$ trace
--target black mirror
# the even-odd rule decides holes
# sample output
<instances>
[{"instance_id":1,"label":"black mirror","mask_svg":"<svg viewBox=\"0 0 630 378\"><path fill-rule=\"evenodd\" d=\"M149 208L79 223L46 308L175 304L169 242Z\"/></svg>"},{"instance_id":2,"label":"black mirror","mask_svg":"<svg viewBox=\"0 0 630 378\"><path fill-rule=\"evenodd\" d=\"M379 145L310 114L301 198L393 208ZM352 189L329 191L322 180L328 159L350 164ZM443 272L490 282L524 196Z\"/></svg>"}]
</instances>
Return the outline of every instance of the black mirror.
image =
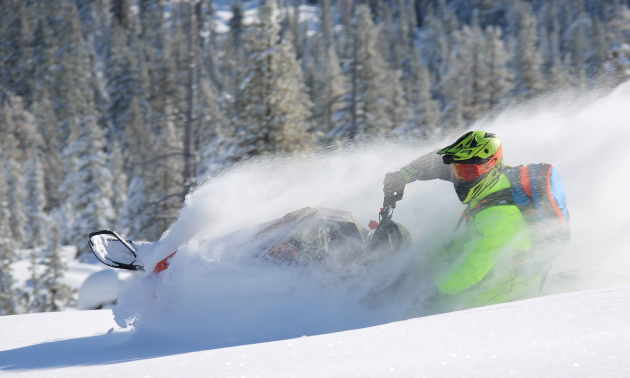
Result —
<instances>
[{"instance_id":1,"label":"black mirror","mask_svg":"<svg viewBox=\"0 0 630 378\"><path fill-rule=\"evenodd\" d=\"M136 264L137 257L136 252L132 245L127 241L120 237L116 232L108 230L100 230L102 231L93 232L88 235L88 243L93 253L99 261L108 266L121 269L143 271L144 267Z\"/></svg>"}]
</instances>

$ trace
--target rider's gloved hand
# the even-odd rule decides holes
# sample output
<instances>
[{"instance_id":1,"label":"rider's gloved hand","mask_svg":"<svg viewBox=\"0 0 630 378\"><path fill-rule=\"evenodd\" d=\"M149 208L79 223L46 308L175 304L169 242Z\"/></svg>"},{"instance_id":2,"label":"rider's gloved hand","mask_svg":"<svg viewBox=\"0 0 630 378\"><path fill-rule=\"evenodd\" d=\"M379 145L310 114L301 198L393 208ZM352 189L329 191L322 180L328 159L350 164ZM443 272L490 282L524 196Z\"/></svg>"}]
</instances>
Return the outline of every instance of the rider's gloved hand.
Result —
<instances>
[{"instance_id":1,"label":"rider's gloved hand","mask_svg":"<svg viewBox=\"0 0 630 378\"><path fill-rule=\"evenodd\" d=\"M397 201L402 199L406 183L406 179L400 170L395 172L391 172L386 174L384 181L384 187L383 189L385 197L384 204L385 207L390 206Z\"/></svg>"}]
</instances>

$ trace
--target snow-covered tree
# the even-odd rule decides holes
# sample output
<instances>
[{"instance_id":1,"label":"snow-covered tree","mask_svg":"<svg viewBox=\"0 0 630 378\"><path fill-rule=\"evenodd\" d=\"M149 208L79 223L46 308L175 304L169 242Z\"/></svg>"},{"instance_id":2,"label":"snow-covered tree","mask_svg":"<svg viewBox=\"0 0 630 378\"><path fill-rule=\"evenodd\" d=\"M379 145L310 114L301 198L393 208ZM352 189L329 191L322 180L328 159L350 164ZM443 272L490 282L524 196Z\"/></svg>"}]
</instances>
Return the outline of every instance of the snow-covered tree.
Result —
<instances>
[{"instance_id":1,"label":"snow-covered tree","mask_svg":"<svg viewBox=\"0 0 630 378\"><path fill-rule=\"evenodd\" d=\"M53 227L51 245L47 249L32 249L30 255L30 267L31 277L27 282L28 287L22 299L26 312L30 313L43 312L51 312L63 310L68 306L74 304L74 297L75 291L61 281L67 270L67 264L63 259L60 253L61 241L61 234L59 228Z\"/></svg>"},{"instance_id":2,"label":"snow-covered tree","mask_svg":"<svg viewBox=\"0 0 630 378\"><path fill-rule=\"evenodd\" d=\"M124 166L122 152L116 139L109 147L109 152L107 158L109 171L112 173L112 207L115 214L114 219L116 220L117 224L124 215L123 212L124 205L127 197L127 176L124 170Z\"/></svg>"},{"instance_id":3,"label":"snow-covered tree","mask_svg":"<svg viewBox=\"0 0 630 378\"><path fill-rule=\"evenodd\" d=\"M379 51L378 43L380 39L381 25L374 25L369 6L361 5L357 7L355 39L347 49L353 53L345 66L345 72L349 80L349 108L351 119L350 123L340 125L328 135L338 137L347 136L351 138L366 136L371 137L388 133L394 128L405 123L409 116L409 111L403 96L404 92L399 80L391 78L397 75L390 72L388 64ZM393 116L393 109L399 109L399 120Z\"/></svg>"},{"instance_id":4,"label":"snow-covered tree","mask_svg":"<svg viewBox=\"0 0 630 378\"><path fill-rule=\"evenodd\" d=\"M63 166L60 151L60 140L61 136L58 129L59 123L47 90L45 89L35 95L36 99L31 106L31 111L35 117L35 121L42 136L43 142L41 146L43 161L40 160L44 174L46 201L47 206L45 211L60 206L63 194L59 192L59 188L64 176Z\"/></svg>"},{"instance_id":5,"label":"snow-covered tree","mask_svg":"<svg viewBox=\"0 0 630 378\"><path fill-rule=\"evenodd\" d=\"M538 45L537 22L529 4L516 0L517 6L519 7L518 18L514 21L518 23L518 33L516 39L515 53L513 59L513 65L515 72L514 90L516 95L526 98L530 98L545 89L545 83L543 79L541 70L542 60Z\"/></svg>"},{"instance_id":6,"label":"snow-covered tree","mask_svg":"<svg viewBox=\"0 0 630 378\"><path fill-rule=\"evenodd\" d=\"M318 60L313 63L313 69L311 72L313 79L311 90L314 105L313 109L314 129L322 132L326 134L340 125L349 123L347 108L347 97L343 97L348 94L348 79L343 72L335 48L331 46L324 50L324 43L319 43L320 50L317 56Z\"/></svg>"},{"instance_id":7,"label":"snow-covered tree","mask_svg":"<svg viewBox=\"0 0 630 378\"><path fill-rule=\"evenodd\" d=\"M156 231L154 226L155 222L151 215L148 211L150 206L147 197L148 188L146 187L144 178L140 172L134 171L129 181L127 196L123 211L123 216L121 221L122 233L135 240L157 240L160 235Z\"/></svg>"},{"instance_id":8,"label":"snow-covered tree","mask_svg":"<svg viewBox=\"0 0 630 378\"><path fill-rule=\"evenodd\" d=\"M27 218L25 232L26 240L25 247L30 248L43 247L47 245L49 237L50 220L45 212L46 202L44 175L40 159L37 150L31 150L29 154L29 160L26 169L26 198L24 202L25 213Z\"/></svg>"},{"instance_id":9,"label":"snow-covered tree","mask_svg":"<svg viewBox=\"0 0 630 378\"><path fill-rule=\"evenodd\" d=\"M50 248L44 258L44 262L46 267L40 279L41 287L40 296L43 292L43 311L49 312L54 311L59 311L64 309L68 306L74 304L74 297L75 291L61 281L67 270L67 264L63 259L60 252L61 243L61 234L59 229L55 228L52 234L52 238Z\"/></svg>"},{"instance_id":10,"label":"snow-covered tree","mask_svg":"<svg viewBox=\"0 0 630 378\"><path fill-rule=\"evenodd\" d=\"M95 117L88 113L83 120L82 125L77 136L71 139L75 140L68 146L67 158L72 160L75 166L62 186L69 192L67 202L75 215L68 236L69 241L79 247L79 254L90 252L84 237L90 232L97 230L110 228L114 223L116 214L112 206L113 190L112 192L113 179L112 174L108 166L107 157L104 151L105 142L104 133L96 123Z\"/></svg>"},{"instance_id":11,"label":"snow-covered tree","mask_svg":"<svg viewBox=\"0 0 630 378\"><path fill-rule=\"evenodd\" d=\"M24 312L29 313L45 312L45 293L41 293L42 285L40 278L41 274L39 254L40 250L36 249L31 249L29 255L29 267L30 277L26 282L27 287L20 297L19 299Z\"/></svg>"},{"instance_id":12,"label":"snow-covered tree","mask_svg":"<svg viewBox=\"0 0 630 378\"><path fill-rule=\"evenodd\" d=\"M26 196L26 188L24 174L24 168L22 163L23 147L20 138L20 133L32 126L32 116L24 111L21 105L21 99L18 97L10 97L0 103L0 125L3 131L3 137L0 143L0 155L2 158L1 168L8 187L7 196L7 205L9 212L9 223L11 230L13 239L19 247L25 246L26 238L25 230L27 221L25 214L24 203Z\"/></svg>"},{"instance_id":13,"label":"snow-covered tree","mask_svg":"<svg viewBox=\"0 0 630 378\"><path fill-rule=\"evenodd\" d=\"M485 36L480 27L475 16L472 27L464 25L462 29L454 33L454 38L457 47L453 51L451 59L449 63L449 70L445 80L452 86L459 87L458 96L461 96L462 106L462 110L466 119L475 120L488 111L489 107L488 94L488 84L491 79L489 67L487 60L487 45Z\"/></svg>"},{"instance_id":14,"label":"snow-covered tree","mask_svg":"<svg viewBox=\"0 0 630 378\"><path fill-rule=\"evenodd\" d=\"M444 29L443 22L432 10L425 15L424 26L420 34L422 55L427 63L429 70L432 75L432 79L435 84L440 82L446 70L446 64L450 55L450 49L448 37Z\"/></svg>"},{"instance_id":15,"label":"snow-covered tree","mask_svg":"<svg viewBox=\"0 0 630 378\"><path fill-rule=\"evenodd\" d=\"M136 56L129 45L129 31L116 21L112 25L109 39L107 55L105 57L105 67L104 72L107 84L107 89L109 101L106 117L107 121L111 124L116 132L121 133L125 127L124 119L127 117L133 103L133 97L141 93L140 72ZM122 19L127 20L126 12L123 10L126 4L119 4L118 6ZM115 16L113 20L119 20Z\"/></svg>"},{"instance_id":16,"label":"snow-covered tree","mask_svg":"<svg viewBox=\"0 0 630 378\"><path fill-rule=\"evenodd\" d=\"M411 111L405 98L405 93L400 81L401 77L401 70L388 70L387 75L389 86L389 98L387 98L387 109L386 109L390 123L390 130L403 129L408 126L408 122L412 116Z\"/></svg>"},{"instance_id":17,"label":"snow-covered tree","mask_svg":"<svg viewBox=\"0 0 630 378\"><path fill-rule=\"evenodd\" d=\"M419 49L414 47L413 52L409 75L403 82L406 88L408 102L412 111L412 121L406 131L418 137L426 137L436 130L440 122L440 114L438 102L433 99L431 88L431 80L428 68L424 63L421 58Z\"/></svg>"},{"instance_id":18,"label":"snow-covered tree","mask_svg":"<svg viewBox=\"0 0 630 378\"><path fill-rule=\"evenodd\" d=\"M160 151L150 161L145 163L144 182L149 184L145 186L148 201L145 214L152 218L153 227L150 232L151 240L157 240L176 218L179 210L183 204L184 195L188 194L184 191L183 162L181 157L183 149L182 138L178 135L173 122L166 122L156 141L156 151Z\"/></svg>"},{"instance_id":19,"label":"snow-covered tree","mask_svg":"<svg viewBox=\"0 0 630 378\"><path fill-rule=\"evenodd\" d=\"M7 192L9 189L6 183L3 175L0 175L0 315L11 315L17 313L17 302L19 294L18 289L14 287L14 280L10 264L15 260L16 245L13 240L10 225L9 211L7 201Z\"/></svg>"},{"instance_id":20,"label":"snow-covered tree","mask_svg":"<svg viewBox=\"0 0 630 378\"><path fill-rule=\"evenodd\" d=\"M231 124L233 142L226 158L234 161L244 157L279 151L294 151L308 147L310 137L307 131L310 127L307 120L310 115L309 109L311 104L305 89L303 76L299 62L293 49L293 44L289 31L281 41L277 5L275 0L270 0L261 5L260 22L248 29L244 36L244 50L248 57L248 62L243 72L243 78L231 103L229 111L233 118Z\"/></svg>"},{"instance_id":21,"label":"snow-covered tree","mask_svg":"<svg viewBox=\"0 0 630 378\"><path fill-rule=\"evenodd\" d=\"M487 93L488 109L491 110L501 106L506 100L506 95L511 91L513 86L512 82L513 76L509 70L508 66L511 56L507 51L504 43L502 39L502 32L499 27L489 26L485 31L487 45L485 54L488 67L488 80L486 89Z\"/></svg>"}]
</instances>

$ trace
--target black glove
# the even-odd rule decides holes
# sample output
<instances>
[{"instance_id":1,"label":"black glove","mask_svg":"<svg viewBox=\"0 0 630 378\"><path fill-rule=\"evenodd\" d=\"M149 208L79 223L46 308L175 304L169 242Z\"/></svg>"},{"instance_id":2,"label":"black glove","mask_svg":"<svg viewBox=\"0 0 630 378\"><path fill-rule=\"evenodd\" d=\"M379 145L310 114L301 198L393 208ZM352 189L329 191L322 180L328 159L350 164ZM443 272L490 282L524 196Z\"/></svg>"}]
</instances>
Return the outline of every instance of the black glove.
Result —
<instances>
[{"instance_id":1,"label":"black glove","mask_svg":"<svg viewBox=\"0 0 630 378\"><path fill-rule=\"evenodd\" d=\"M391 172L386 174L384 181L384 187L383 189L385 197L383 206L386 207L393 205L397 201L401 200L403 196L406 183L406 180L402 172L399 171L395 172Z\"/></svg>"}]
</instances>

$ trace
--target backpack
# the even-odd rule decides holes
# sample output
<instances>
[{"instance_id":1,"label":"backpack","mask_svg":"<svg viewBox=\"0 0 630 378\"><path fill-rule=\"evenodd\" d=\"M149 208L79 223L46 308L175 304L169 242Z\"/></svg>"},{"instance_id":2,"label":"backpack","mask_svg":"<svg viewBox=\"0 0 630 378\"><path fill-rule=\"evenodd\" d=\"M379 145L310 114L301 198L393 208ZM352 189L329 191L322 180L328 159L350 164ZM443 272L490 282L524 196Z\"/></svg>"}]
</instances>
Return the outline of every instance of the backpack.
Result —
<instances>
[{"instance_id":1,"label":"backpack","mask_svg":"<svg viewBox=\"0 0 630 378\"><path fill-rule=\"evenodd\" d=\"M525 220L529 224L532 247L528 257L530 266L541 269L550 266L552 261L560 254L570 239L569 214L563 184L555 168L552 164L539 163L526 166L506 167L503 172L510 182L512 187L490 194L474 208L466 210L467 214L475 214L486 208L501 205L515 205L519 207Z\"/></svg>"}]
</instances>

